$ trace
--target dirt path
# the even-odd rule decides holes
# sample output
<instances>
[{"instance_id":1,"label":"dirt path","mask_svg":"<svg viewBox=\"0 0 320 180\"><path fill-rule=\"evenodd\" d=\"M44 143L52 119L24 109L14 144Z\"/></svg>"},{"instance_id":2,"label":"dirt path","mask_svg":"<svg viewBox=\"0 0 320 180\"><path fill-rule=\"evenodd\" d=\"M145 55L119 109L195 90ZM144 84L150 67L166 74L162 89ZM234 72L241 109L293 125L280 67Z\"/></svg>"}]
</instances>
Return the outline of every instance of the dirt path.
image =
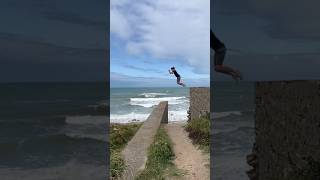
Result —
<instances>
[{"instance_id":1,"label":"dirt path","mask_svg":"<svg viewBox=\"0 0 320 180\"><path fill-rule=\"evenodd\" d=\"M164 126L173 143L174 147L174 151L176 158L174 162L178 169L186 170L187 173L182 178L186 180L192 179L201 180L209 180L209 154L204 154L198 149L194 146L189 138L187 133L182 126L184 125L180 123L170 123Z\"/></svg>"}]
</instances>

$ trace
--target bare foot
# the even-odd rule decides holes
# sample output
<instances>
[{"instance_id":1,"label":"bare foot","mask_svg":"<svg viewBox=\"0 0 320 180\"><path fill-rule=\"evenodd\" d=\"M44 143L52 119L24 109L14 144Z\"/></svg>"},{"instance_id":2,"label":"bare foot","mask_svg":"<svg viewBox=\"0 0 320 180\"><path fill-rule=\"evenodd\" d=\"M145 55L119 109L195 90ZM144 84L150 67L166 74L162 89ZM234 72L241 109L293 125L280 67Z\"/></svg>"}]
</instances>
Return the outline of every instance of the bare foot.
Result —
<instances>
[{"instance_id":1,"label":"bare foot","mask_svg":"<svg viewBox=\"0 0 320 180\"><path fill-rule=\"evenodd\" d=\"M238 70L236 70L237 73L240 80L244 79L243 78L242 73Z\"/></svg>"},{"instance_id":2,"label":"bare foot","mask_svg":"<svg viewBox=\"0 0 320 180\"><path fill-rule=\"evenodd\" d=\"M187 86L185 84L180 82L181 83L177 83L180 85L184 87Z\"/></svg>"},{"instance_id":3,"label":"bare foot","mask_svg":"<svg viewBox=\"0 0 320 180\"><path fill-rule=\"evenodd\" d=\"M236 70L235 71L235 72L231 74L233 75L231 75L233 79L237 81L242 80L242 75L240 71Z\"/></svg>"}]
</instances>

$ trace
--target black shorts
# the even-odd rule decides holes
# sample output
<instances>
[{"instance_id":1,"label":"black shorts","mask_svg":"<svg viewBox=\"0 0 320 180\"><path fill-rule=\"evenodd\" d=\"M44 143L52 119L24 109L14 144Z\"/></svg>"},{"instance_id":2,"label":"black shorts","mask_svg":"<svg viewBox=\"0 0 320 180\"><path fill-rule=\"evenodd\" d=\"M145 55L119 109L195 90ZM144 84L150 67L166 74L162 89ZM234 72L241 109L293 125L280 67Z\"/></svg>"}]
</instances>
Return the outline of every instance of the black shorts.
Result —
<instances>
[{"instance_id":1,"label":"black shorts","mask_svg":"<svg viewBox=\"0 0 320 180\"><path fill-rule=\"evenodd\" d=\"M210 44L211 50L212 48L215 52L214 53L214 65L222 65L225 57L226 52L226 48L224 44L225 43L223 43L216 37L214 33L210 30Z\"/></svg>"},{"instance_id":2,"label":"black shorts","mask_svg":"<svg viewBox=\"0 0 320 180\"><path fill-rule=\"evenodd\" d=\"M221 65L223 64L226 52L226 49L224 45L223 47L217 50L215 50L214 55L214 65Z\"/></svg>"},{"instance_id":3,"label":"black shorts","mask_svg":"<svg viewBox=\"0 0 320 180\"><path fill-rule=\"evenodd\" d=\"M181 77L179 75L177 78L177 83L179 83L181 79Z\"/></svg>"}]
</instances>

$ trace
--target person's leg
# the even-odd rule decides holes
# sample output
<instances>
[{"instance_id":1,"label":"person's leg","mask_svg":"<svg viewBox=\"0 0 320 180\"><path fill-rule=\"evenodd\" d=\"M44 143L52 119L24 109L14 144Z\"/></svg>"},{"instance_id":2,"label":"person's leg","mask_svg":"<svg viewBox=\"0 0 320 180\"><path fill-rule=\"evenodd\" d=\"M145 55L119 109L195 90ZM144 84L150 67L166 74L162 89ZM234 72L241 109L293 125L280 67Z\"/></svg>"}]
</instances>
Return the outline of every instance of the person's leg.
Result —
<instances>
[{"instance_id":1,"label":"person's leg","mask_svg":"<svg viewBox=\"0 0 320 180\"><path fill-rule=\"evenodd\" d=\"M241 80L241 76L240 72L230 67L223 65L223 63L225 56L226 52L226 49L223 45L223 47L215 51L214 59L215 71L218 72L225 74L230 75L234 78L240 78Z\"/></svg>"},{"instance_id":2,"label":"person's leg","mask_svg":"<svg viewBox=\"0 0 320 180\"><path fill-rule=\"evenodd\" d=\"M229 75L230 75L234 78L239 78L237 77L241 78L240 77L239 71L233 69L233 68L223 65L216 65L215 67L215 71L218 72L223 73Z\"/></svg>"},{"instance_id":3,"label":"person's leg","mask_svg":"<svg viewBox=\"0 0 320 180\"><path fill-rule=\"evenodd\" d=\"M180 77L177 77L177 84L180 85Z\"/></svg>"},{"instance_id":4,"label":"person's leg","mask_svg":"<svg viewBox=\"0 0 320 180\"><path fill-rule=\"evenodd\" d=\"M180 82L181 78L182 77L177 77L177 84L183 86L184 88L185 85L184 84Z\"/></svg>"}]
</instances>

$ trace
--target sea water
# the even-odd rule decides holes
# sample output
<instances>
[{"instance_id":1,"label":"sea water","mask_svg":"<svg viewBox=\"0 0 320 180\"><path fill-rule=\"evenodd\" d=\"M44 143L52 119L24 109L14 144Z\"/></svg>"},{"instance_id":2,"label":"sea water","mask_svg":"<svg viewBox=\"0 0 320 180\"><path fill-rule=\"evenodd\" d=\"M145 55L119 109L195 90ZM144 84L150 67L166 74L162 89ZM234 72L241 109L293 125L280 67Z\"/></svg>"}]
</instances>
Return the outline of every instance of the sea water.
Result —
<instances>
[{"instance_id":1,"label":"sea water","mask_svg":"<svg viewBox=\"0 0 320 180\"><path fill-rule=\"evenodd\" d=\"M184 88L180 87L174 88L172 87L168 88L165 87L161 88L111 88L110 95L110 123L126 123L136 121L140 122L145 121L150 114L154 107L162 101L168 101L168 115L169 121L186 121L188 116L187 112L189 108L189 88Z\"/></svg>"},{"instance_id":2,"label":"sea water","mask_svg":"<svg viewBox=\"0 0 320 180\"><path fill-rule=\"evenodd\" d=\"M104 83L20 83L16 84L0 84L0 174L1 180L21 179L32 180L40 177L44 180L55 179L105 179L107 171L106 159L108 162L106 150L107 125L108 120L106 117L108 102ZM212 153L214 177L215 180L237 180L248 179L244 172L250 168L246 163L246 155L250 153L254 139L254 90L253 83L244 83L236 84L232 82L214 83L214 98L213 145L214 149ZM187 121L187 112L190 100L188 88L110 88L110 122L123 123L135 121L145 121L155 105L162 101L169 101L169 121Z\"/></svg>"},{"instance_id":3,"label":"sea water","mask_svg":"<svg viewBox=\"0 0 320 180\"><path fill-rule=\"evenodd\" d=\"M254 84L250 82L243 82L239 83L231 82L215 82L213 89L213 119L212 142L213 150L211 155L213 164L211 164L212 170L213 180L247 180L249 179L245 172L251 168L247 165L246 156L251 153L252 148L254 141Z\"/></svg>"},{"instance_id":4,"label":"sea water","mask_svg":"<svg viewBox=\"0 0 320 180\"><path fill-rule=\"evenodd\" d=\"M106 148L107 126L107 95L105 83L12 83L10 84L0 84L0 180L22 179L31 180L40 178L44 180L59 179L106 179L107 168L106 163L106 159L107 152Z\"/></svg>"}]
</instances>

